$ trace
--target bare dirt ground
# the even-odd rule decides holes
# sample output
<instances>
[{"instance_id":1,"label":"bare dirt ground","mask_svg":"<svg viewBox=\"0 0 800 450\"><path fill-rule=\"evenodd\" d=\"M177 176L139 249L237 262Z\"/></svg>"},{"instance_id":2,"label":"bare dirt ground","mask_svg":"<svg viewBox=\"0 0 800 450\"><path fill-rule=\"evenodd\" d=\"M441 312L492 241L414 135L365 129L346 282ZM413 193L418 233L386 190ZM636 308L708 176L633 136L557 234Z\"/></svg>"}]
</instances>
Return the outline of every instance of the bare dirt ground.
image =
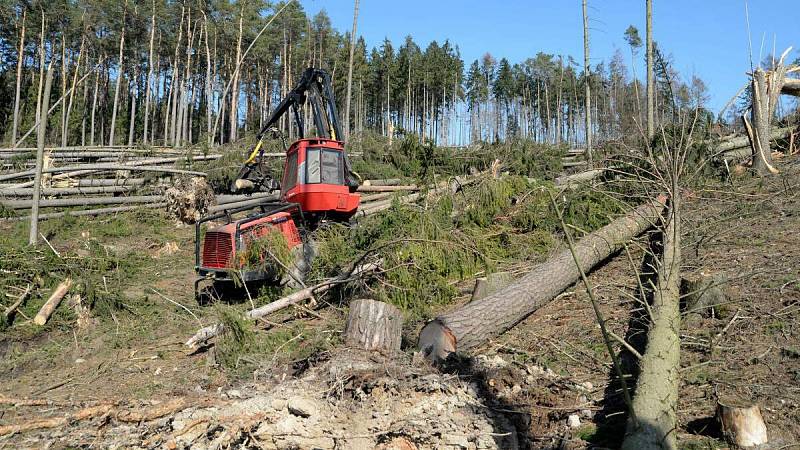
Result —
<instances>
[{"instance_id":1,"label":"bare dirt ground","mask_svg":"<svg viewBox=\"0 0 800 450\"><path fill-rule=\"evenodd\" d=\"M251 379L242 379L217 368L213 351L188 355L181 345L201 323L208 324L215 317L213 309L197 307L192 297L193 228L172 226L153 235L145 226L126 236L99 237L107 245L130 248L146 254L149 262L126 289L126 297L141 299L136 306L84 331L59 326L29 339L22 324L0 335L0 448L316 448L561 448L616 447L625 427L618 384L610 384L612 367L584 288L578 284L507 333L476 351L477 357L461 359L439 371L409 354L396 358L360 355L339 348L308 358L296 358L288 348L279 346L261 361ZM800 159L784 159L778 176L763 180L746 177L735 178L731 184L687 192L683 245L683 271L688 274L703 272L724 275L727 300L707 316L686 321L683 328L678 438L685 449L726 447L713 419L717 398L759 403L772 440L787 448L800 440L800 345L798 318L800 314ZM640 265L647 238L643 237L626 253L617 254L589 276L611 330L625 337L638 305L635 269ZM315 332L330 335L333 349L344 312L337 307L318 308L319 317L296 318L290 313L264 328L277 333L299 320ZM70 240L53 239L55 247L80 245L80 235Z\"/></svg>"}]
</instances>

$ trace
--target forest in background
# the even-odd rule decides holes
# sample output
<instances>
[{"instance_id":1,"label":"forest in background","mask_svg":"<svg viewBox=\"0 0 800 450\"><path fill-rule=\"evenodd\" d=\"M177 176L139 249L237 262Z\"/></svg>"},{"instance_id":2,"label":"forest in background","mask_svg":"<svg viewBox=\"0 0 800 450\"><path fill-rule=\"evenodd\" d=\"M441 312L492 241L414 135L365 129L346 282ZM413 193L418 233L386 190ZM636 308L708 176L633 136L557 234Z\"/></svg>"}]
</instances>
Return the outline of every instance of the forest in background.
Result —
<instances>
[{"instance_id":1,"label":"forest in background","mask_svg":"<svg viewBox=\"0 0 800 450\"><path fill-rule=\"evenodd\" d=\"M90 0L48 2L5 0L0 5L0 135L5 145L31 146L35 136L19 141L36 123L38 100L47 68L52 66L54 74L47 142L65 145L126 145L143 144L175 146L232 142L260 127L306 66L322 67L331 74L341 118L344 114L350 34L335 29L325 11L310 17L298 2L272 4L265 1L124 1ZM580 145L585 141L585 97L583 68L573 57L542 52L516 63L487 53L471 63L463 61L457 45L451 42L420 44L409 35L400 45L387 40L370 49L362 37L356 40L353 64L352 97L349 128L357 135L368 130L383 135L413 132L440 145L462 145L477 141L497 142L519 137L546 143ZM644 135L646 91L634 69L644 54L640 32L633 26L623 31L629 52L618 51L608 60L589 68L592 128L595 141L633 143ZM656 118L700 109L707 124L714 118L705 108L708 93L703 81L694 76L685 79L673 69L670 58L655 45ZM290 138L297 134L287 119L280 125Z\"/></svg>"}]
</instances>

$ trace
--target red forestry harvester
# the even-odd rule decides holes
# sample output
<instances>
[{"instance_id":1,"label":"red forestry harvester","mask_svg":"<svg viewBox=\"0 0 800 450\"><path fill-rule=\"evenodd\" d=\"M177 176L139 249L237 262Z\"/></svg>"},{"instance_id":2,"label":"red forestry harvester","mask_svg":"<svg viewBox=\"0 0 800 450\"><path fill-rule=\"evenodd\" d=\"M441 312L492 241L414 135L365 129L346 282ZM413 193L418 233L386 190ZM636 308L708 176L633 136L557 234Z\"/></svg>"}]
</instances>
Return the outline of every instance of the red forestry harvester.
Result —
<instances>
[{"instance_id":1,"label":"red forestry harvester","mask_svg":"<svg viewBox=\"0 0 800 450\"><path fill-rule=\"evenodd\" d=\"M299 82L277 106L258 135L255 145L231 187L232 191L266 192L280 191L279 200L228 209L202 218L196 223L195 266L198 277L195 282L195 295L201 281L231 281L233 272L239 274L243 282L260 281L274 281L276 275L261 269L252 270L247 265L246 256L250 245L256 240L274 232L282 233L291 250L303 243L305 231L312 229L322 220L346 221L356 213L361 197L355 192L358 186L357 175L352 171L344 146L329 76L324 70L309 68L304 71ZM274 126L291 107L299 136L305 136L305 129L300 109L308 100L310 104L317 134L315 138L301 138L286 148L281 134ZM267 133L282 138L286 154L282 180L279 184L265 164L263 142ZM211 221L221 221L225 223L207 230L201 246L201 233L203 225ZM248 212L244 218L234 219L233 214ZM259 255L262 260L271 256Z\"/></svg>"}]
</instances>

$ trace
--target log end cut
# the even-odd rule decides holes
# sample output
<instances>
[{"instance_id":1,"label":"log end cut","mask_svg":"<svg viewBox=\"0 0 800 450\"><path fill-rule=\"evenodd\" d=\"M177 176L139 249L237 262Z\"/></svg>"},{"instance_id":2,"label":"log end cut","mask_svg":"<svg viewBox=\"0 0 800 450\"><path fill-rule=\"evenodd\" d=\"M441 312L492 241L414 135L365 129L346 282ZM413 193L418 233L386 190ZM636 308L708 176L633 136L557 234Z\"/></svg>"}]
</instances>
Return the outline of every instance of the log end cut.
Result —
<instances>
[{"instance_id":1,"label":"log end cut","mask_svg":"<svg viewBox=\"0 0 800 450\"><path fill-rule=\"evenodd\" d=\"M450 353L454 353L457 348L457 344L455 336L450 329L438 320L433 320L426 325L420 333L418 343L418 350L428 359L433 362L439 362L445 360Z\"/></svg>"}]
</instances>

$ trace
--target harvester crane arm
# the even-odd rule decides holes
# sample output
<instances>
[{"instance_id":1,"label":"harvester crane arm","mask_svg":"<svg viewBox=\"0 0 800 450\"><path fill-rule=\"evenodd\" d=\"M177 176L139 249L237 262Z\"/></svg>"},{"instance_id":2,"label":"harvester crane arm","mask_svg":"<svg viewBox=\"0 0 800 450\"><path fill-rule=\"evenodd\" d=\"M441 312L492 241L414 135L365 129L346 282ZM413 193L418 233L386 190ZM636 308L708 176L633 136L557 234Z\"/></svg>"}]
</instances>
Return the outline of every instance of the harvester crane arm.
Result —
<instances>
[{"instance_id":1,"label":"harvester crane arm","mask_svg":"<svg viewBox=\"0 0 800 450\"><path fill-rule=\"evenodd\" d=\"M331 86L330 77L325 70L313 68L309 68L304 71L295 87L284 97L271 114L257 136L257 141L240 171L237 179L247 179L267 189L277 189L277 184L271 179L265 182L264 178L268 177L263 170L258 170L263 154L263 140L268 132L276 132L275 126L282 117L291 109L294 120L300 137L305 137L306 128L299 109L308 101L310 103L317 137L341 141L343 137ZM349 185L357 185L348 159L345 153L346 177Z\"/></svg>"}]
</instances>

